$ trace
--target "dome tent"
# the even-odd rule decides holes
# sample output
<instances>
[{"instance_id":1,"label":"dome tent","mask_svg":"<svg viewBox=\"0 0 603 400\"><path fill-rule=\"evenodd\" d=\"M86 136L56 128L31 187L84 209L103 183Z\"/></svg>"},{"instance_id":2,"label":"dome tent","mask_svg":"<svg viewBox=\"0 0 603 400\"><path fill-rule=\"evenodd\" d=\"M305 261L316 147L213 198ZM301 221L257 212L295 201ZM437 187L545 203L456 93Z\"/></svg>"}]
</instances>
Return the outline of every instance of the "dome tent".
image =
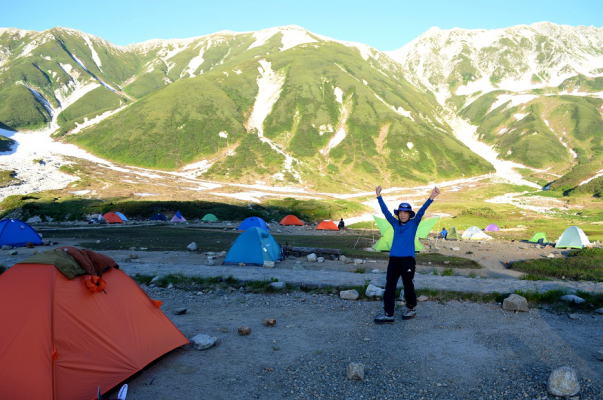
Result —
<instances>
[{"instance_id":1,"label":"dome tent","mask_svg":"<svg viewBox=\"0 0 603 400\"><path fill-rule=\"evenodd\" d=\"M207 213L209 214L205 214L202 218L201 221L206 222L218 222L219 220L214 214L210 213Z\"/></svg>"},{"instance_id":2,"label":"dome tent","mask_svg":"<svg viewBox=\"0 0 603 400\"><path fill-rule=\"evenodd\" d=\"M252 265L263 265L267 261L277 261L282 259L282 250L270 233L258 227L250 227L239 235L229 250L224 260L224 264L237 264L242 263Z\"/></svg>"},{"instance_id":3,"label":"dome tent","mask_svg":"<svg viewBox=\"0 0 603 400\"><path fill-rule=\"evenodd\" d=\"M5 219L0 221L0 246L3 245L22 247L29 244L38 245L43 245L42 240L39 234L27 223L17 219Z\"/></svg>"},{"instance_id":4,"label":"dome tent","mask_svg":"<svg viewBox=\"0 0 603 400\"><path fill-rule=\"evenodd\" d=\"M170 222L185 222L187 221L179 210L178 210L175 215L171 218Z\"/></svg>"},{"instance_id":5,"label":"dome tent","mask_svg":"<svg viewBox=\"0 0 603 400\"><path fill-rule=\"evenodd\" d=\"M316 226L316 230L339 230L338 226L332 221L330 220L323 220Z\"/></svg>"},{"instance_id":6,"label":"dome tent","mask_svg":"<svg viewBox=\"0 0 603 400\"><path fill-rule=\"evenodd\" d=\"M76 276L70 279L53 264L31 259L15 265L2 274L0 281L0 318L5 322L0 334L0 365L4 366L0 383L0 399L38 399L51 400L96 398L97 390L103 394L163 355L189 342L158 308L160 304L150 299L137 283L120 270L110 267L101 275L106 290L93 290L87 285L92 275ZM66 253L59 249L50 251L62 262L70 262L56 253ZM71 262L78 264L73 256Z\"/></svg>"},{"instance_id":7,"label":"dome tent","mask_svg":"<svg viewBox=\"0 0 603 400\"><path fill-rule=\"evenodd\" d=\"M106 222L110 224L117 223L122 224L123 222L123 220L114 212L107 212L102 216Z\"/></svg>"},{"instance_id":8,"label":"dome tent","mask_svg":"<svg viewBox=\"0 0 603 400\"><path fill-rule=\"evenodd\" d=\"M500 231L500 228L495 224L490 224L483 230L485 231L492 232L496 232Z\"/></svg>"},{"instance_id":9,"label":"dome tent","mask_svg":"<svg viewBox=\"0 0 603 400\"><path fill-rule=\"evenodd\" d=\"M278 223L281 225L288 225L303 226L304 224L305 223L296 216L291 214L282 218L280 222Z\"/></svg>"},{"instance_id":10,"label":"dome tent","mask_svg":"<svg viewBox=\"0 0 603 400\"><path fill-rule=\"evenodd\" d=\"M266 231L269 231L269 228L267 224L262 218L254 216L247 218L241 222L241 223L238 227L239 230L243 230L244 231L248 229L253 227L257 227Z\"/></svg>"},{"instance_id":11,"label":"dome tent","mask_svg":"<svg viewBox=\"0 0 603 400\"><path fill-rule=\"evenodd\" d=\"M570 226L564 231L558 240L555 246L557 248L582 248L590 246L590 242L588 238L581 228L577 226Z\"/></svg>"},{"instance_id":12,"label":"dome tent","mask_svg":"<svg viewBox=\"0 0 603 400\"><path fill-rule=\"evenodd\" d=\"M545 233L541 232L536 232L538 233L535 233L529 241L529 242L534 243L546 243L549 241L548 240Z\"/></svg>"},{"instance_id":13,"label":"dome tent","mask_svg":"<svg viewBox=\"0 0 603 400\"><path fill-rule=\"evenodd\" d=\"M461 237L466 240L488 240L492 239L492 237L483 232L480 228L476 226L473 226L464 231Z\"/></svg>"}]
</instances>

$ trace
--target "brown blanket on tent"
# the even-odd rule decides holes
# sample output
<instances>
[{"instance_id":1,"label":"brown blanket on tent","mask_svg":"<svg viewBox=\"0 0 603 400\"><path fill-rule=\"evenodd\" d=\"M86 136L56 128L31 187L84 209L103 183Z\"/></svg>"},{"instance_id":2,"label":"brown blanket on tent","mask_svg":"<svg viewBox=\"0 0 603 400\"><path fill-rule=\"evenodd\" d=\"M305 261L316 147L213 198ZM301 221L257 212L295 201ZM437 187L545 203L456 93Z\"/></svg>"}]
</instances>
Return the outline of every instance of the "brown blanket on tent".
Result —
<instances>
[{"instance_id":1,"label":"brown blanket on tent","mask_svg":"<svg viewBox=\"0 0 603 400\"><path fill-rule=\"evenodd\" d=\"M48 264L53 265L63 273L69 280L81 275L100 275L111 268L119 268L118 264L111 258L93 251L69 246L66 246L34 255L20 262L22 264Z\"/></svg>"}]
</instances>

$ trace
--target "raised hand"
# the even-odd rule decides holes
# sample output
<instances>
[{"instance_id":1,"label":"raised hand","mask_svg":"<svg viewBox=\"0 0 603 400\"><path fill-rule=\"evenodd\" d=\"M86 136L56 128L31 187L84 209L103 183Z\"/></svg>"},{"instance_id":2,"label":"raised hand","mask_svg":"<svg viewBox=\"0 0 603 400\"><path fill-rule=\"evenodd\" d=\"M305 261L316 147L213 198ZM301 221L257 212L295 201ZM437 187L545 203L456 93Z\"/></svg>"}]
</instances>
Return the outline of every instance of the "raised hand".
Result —
<instances>
[{"instance_id":1,"label":"raised hand","mask_svg":"<svg viewBox=\"0 0 603 400\"><path fill-rule=\"evenodd\" d=\"M438 187L434 187L429 198L432 200L436 198L440 193L440 191Z\"/></svg>"},{"instance_id":2,"label":"raised hand","mask_svg":"<svg viewBox=\"0 0 603 400\"><path fill-rule=\"evenodd\" d=\"M382 188L381 186L377 186L375 190L377 198L378 197L381 195Z\"/></svg>"}]
</instances>

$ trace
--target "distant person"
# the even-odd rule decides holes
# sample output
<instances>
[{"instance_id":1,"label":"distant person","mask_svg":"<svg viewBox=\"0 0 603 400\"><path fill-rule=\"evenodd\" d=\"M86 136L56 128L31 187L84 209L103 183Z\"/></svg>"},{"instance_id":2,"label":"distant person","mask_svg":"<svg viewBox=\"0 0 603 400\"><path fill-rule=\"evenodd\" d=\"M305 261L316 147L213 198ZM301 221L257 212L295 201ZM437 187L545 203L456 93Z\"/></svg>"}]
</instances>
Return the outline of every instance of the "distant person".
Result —
<instances>
[{"instance_id":1,"label":"distant person","mask_svg":"<svg viewBox=\"0 0 603 400\"><path fill-rule=\"evenodd\" d=\"M338 229L340 230L344 230L345 228L345 223L343 219L344 218L341 218L338 225Z\"/></svg>"},{"instance_id":2,"label":"distant person","mask_svg":"<svg viewBox=\"0 0 603 400\"><path fill-rule=\"evenodd\" d=\"M441 238L446 239L448 234L448 232L445 227L444 227L440 233Z\"/></svg>"},{"instance_id":3,"label":"distant person","mask_svg":"<svg viewBox=\"0 0 603 400\"><path fill-rule=\"evenodd\" d=\"M415 257L415 237L418 226L426 210L436 197L440 194L440 190L435 186L429 198L423 205L416 214L409 203L400 203L398 208L394 210L397 220L390 212L381 196L382 186L376 186L376 196L383 214L392 227L394 232L387 271L385 292L383 297L384 305L384 313L377 315L373 321L378 324L394 322L395 295L398 279L402 276L407 311L403 314L402 319L410 319L416 316L415 308L417 304L417 300L413 282L416 262Z\"/></svg>"}]
</instances>

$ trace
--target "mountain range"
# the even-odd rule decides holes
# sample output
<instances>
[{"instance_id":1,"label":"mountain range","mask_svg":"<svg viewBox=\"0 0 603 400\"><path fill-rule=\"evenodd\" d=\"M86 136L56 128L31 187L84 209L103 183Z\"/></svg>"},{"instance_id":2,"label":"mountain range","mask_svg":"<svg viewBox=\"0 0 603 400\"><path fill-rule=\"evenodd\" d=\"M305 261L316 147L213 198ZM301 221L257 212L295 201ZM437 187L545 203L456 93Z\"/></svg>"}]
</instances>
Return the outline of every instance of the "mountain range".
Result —
<instances>
[{"instance_id":1,"label":"mountain range","mask_svg":"<svg viewBox=\"0 0 603 400\"><path fill-rule=\"evenodd\" d=\"M415 184L498 172L495 162L476 149L475 142L487 146L497 160L513 162L522 177L538 185L571 193L600 193L603 185L603 29L542 23L496 30L432 29L396 51L386 53L362 44L334 40L293 25L246 33L222 32L188 39L156 40L120 47L92 35L61 27L39 32L0 27L0 129L30 131L33 136L41 129L51 129L56 140L75 144L100 157L128 165L164 170L193 169L200 178L247 183L259 181L277 185L303 185L323 190L372 187L377 180L385 185Z\"/></svg>"}]
</instances>

